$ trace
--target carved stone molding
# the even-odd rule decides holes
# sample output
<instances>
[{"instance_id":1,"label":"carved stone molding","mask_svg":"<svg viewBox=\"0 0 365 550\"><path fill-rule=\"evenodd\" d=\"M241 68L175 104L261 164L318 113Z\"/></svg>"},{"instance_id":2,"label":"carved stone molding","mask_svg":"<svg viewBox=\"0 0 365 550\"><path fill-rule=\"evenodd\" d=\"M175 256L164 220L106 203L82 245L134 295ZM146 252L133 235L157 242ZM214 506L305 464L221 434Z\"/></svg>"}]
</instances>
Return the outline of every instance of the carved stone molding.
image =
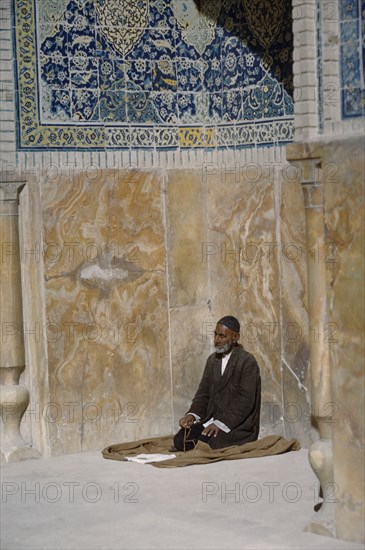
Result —
<instances>
[{"instance_id":1,"label":"carved stone molding","mask_svg":"<svg viewBox=\"0 0 365 550\"><path fill-rule=\"evenodd\" d=\"M312 423L318 428L320 439L311 445L309 452L309 462L320 483L323 500L321 506L305 529L318 534L330 536L335 536L334 504L330 496L334 487L333 476L332 427L326 420L328 416L328 407L331 402L331 389L329 348L325 338L311 338L310 347L311 389L312 411ZM306 226L309 317L309 329L326 326L327 318L326 266L324 260L326 247L325 238L324 211L322 181L321 158L314 155L296 155L294 146L286 152L288 160L297 167L299 180L303 188L306 220Z\"/></svg>"},{"instance_id":2,"label":"carved stone molding","mask_svg":"<svg viewBox=\"0 0 365 550\"><path fill-rule=\"evenodd\" d=\"M1 265L0 315L2 338L0 357L0 402L1 424L1 462L11 462L40 456L37 450L24 440L20 432L20 422L29 403L29 390L24 384L19 382L21 375L25 368L25 358L23 334L22 298L21 283L21 271L19 245L18 210L18 196L25 182L0 182L0 225Z\"/></svg>"}]
</instances>

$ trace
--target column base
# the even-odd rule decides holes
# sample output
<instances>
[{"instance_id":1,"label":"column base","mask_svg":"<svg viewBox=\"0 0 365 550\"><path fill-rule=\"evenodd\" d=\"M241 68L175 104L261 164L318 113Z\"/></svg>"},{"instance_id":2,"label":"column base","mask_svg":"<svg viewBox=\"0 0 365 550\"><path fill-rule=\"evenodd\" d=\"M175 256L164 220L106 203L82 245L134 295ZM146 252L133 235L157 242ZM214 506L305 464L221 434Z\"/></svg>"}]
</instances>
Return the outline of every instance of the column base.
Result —
<instances>
[{"instance_id":1,"label":"column base","mask_svg":"<svg viewBox=\"0 0 365 550\"><path fill-rule=\"evenodd\" d=\"M335 537L335 513L334 504L336 501L333 497L334 488L333 475L333 465L332 440L320 439L312 444L309 451L309 461L311 466L319 481L322 492L320 494L323 498L319 511L315 513L311 520L304 530L317 534L325 536Z\"/></svg>"},{"instance_id":2,"label":"column base","mask_svg":"<svg viewBox=\"0 0 365 550\"><path fill-rule=\"evenodd\" d=\"M312 517L311 521L307 524L303 531L312 533L324 536L332 537L336 537L335 522L335 513L334 506L332 502L322 502L315 505L315 510L318 510Z\"/></svg>"},{"instance_id":3,"label":"column base","mask_svg":"<svg viewBox=\"0 0 365 550\"><path fill-rule=\"evenodd\" d=\"M9 450L5 450L1 449L0 453L1 457L1 463L4 464L9 463L36 458L41 458L41 455L35 448L28 444L23 444L25 445L19 446Z\"/></svg>"},{"instance_id":4,"label":"column base","mask_svg":"<svg viewBox=\"0 0 365 550\"><path fill-rule=\"evenodd\" d=\"M318 518L317 516L313 516L312 520L310 521L304 529L304 532L309 532L323 536L334 537L336 536L335 529L335 523L334 518L328 517Z\"/></svg>"}]
</instances>

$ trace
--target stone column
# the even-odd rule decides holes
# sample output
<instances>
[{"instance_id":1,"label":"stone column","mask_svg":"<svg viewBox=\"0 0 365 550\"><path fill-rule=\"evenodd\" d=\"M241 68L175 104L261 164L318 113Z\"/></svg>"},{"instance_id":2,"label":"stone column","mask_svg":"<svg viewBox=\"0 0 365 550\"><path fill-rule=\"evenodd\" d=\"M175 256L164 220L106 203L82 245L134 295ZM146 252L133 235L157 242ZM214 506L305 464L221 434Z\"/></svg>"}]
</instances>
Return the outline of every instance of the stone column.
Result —
<instances>
[{"instance_id":1,"label":"stone column","mask_svg":"<svg viewBox=\"0 0 365 550\"><path fill-rule=\"evenodd\" d=\"M334 511L333 455L332 450L332 424L328 421L331 410L331 388L329 348L326 338L327 313L326 270L325 258L327 253L325 239L323 193L321 180L320 159L316 158L301 159L296 164L300 172L300 180L303 188L306 220L307 261L310 341L311 395L311 409L312 421L319 432L320 439L310 446L309 461L319 481L323 500L320 510L315 514L305 530L328 536L335 536Z\"/></svg>"},{"instance_id":2,"label":"stone column","mask_svg":"<svg viewBox=\"0 0 365 550\"><path fill-rule=\"evenodd\" d=\"M27 387L19 382L20 376L25 368L25 357L23 331L20 249L18 222L18 196L25 182L0 182L0 236L1 254L0 271L1 275L0 296L0 316L1 336L0 359L0 402L1 424L1 462L6 463L40 456L37 450L24 440L20 433L20 422L29 403L29 393Z\"/></svg>"}]
</instances>

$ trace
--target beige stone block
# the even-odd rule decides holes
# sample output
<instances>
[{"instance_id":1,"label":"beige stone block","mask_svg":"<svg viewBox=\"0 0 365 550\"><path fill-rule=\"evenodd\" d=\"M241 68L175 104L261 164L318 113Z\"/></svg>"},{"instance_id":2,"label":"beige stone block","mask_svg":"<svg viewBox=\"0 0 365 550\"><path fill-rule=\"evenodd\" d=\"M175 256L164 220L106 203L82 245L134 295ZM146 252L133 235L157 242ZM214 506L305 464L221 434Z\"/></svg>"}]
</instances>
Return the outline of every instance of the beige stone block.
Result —
<instances>
[{"instance_id":1,"label":"beige stone block","mask_svg":"<svg viewBox=\"0 0 365 550\"><path fill-rule=\"evenodd\" d=\"M318 418L321 414L321 430L328 440L333 439L333 499L329 502L335 507L335 536L356 542L364 542L364 417L363 413L364 391L363 350L364 317L363 298L364 278L364 228L364 157L362 141L355 137L328 142L318 142L290 145L287 149L287 158L291 160L321 159L324 202L324 218L320 213L320 209L307 209L308 245L311 249L308 258L308 269L312 275L311 300L311 314L324 322L323 331L316 335L315 346L311 344L312 396L312 407L317 407L313 415ZM322 290L321 283L326 278L326 288ZM312 249L312 245L318 245L317 249Z\"/></svg>"},{"instance_id":2,"label":"beige stone block","mask_svg":"<svg viewBox=\"0 0 365 550\"><path fill-rule=\"evenodd\" d=\"M202 307L183 306L183 307L170 309L171 358L174 420L174 431L178 430L178 420L186 413L197 390L208 356L214 351L213 342L213 335L217 320L211 313L208 306Z\"/></svg>"},{"instance_id":3,"label":"beige stone block","mask_svg":"<svg viewBox=\"0 0 365 550\"><path fill-rule=\"evenodd\" d=\"M269 415L270 402L281 403L280 319L279 311L280 289L278 265L279 243L277 236L278 213L276 209L274 184L264 179L255 182L242 175L239 182L232 181L228 187L221 184L218 177L210 182L207 190L209 227L208 239L214 248L209 260L210 276L212 288L211 295L212 312L216 318L229 314L235 315L241 321L241 342L246 349L255 355L261 371L262 381L262 423L273 433L282 429L281 420L271 421Z\"/></svg>"},{"instance_id":4,"label":"beige stone block","mask_svg":"<svg viewBox=\"0 0 365 550\"><path fill-rule=\"evenodd\" d=\"M359 139L335 142L324 148L324 163L338 168L333 172L331 180L324 183L324 196L326 208L325 222L329 241L333 243L334 253L326 264L328 293L331 305L329 317L333 329L331 334L330 353L332 376L332 396L335 415L333 425L334 471L338 503L336 507L336 533L338 537L357 542L364 542L364 417L363 413L364 393L364 375L363 338L365 325L364 302L365 271L364 264L364 153Z\"/></svg>"},{"instance_id":5,"label":"beige stone block","mask_svg":"<svg viewBox=\"0 0 365 550\"><path fill-rule=\"evenodd\" d=\"M114 171L105 171L91 181L79 174L73 182L61 181L58 186L49 186L45 181L43 189L43 212L45 241L59 243L62 252L52 264L46 263L46 282L47 340L51 399L55 404L53 412L56 417L59 443L56 450L56 440L51 441L56 453L74 452L99 448L109 443L171 432L172 417L167 304L167 290L164 255L165 245L161 186L158 176L152 173L127 174Z\"/></svg>"},{"instance_id":6,"label":"beige stone block","mask_svg":"<svg viewBox=\"0 0 365 550\"><path fill-rule=\"evenodd\" d=\"M1 306L0 315L1 337L0 362L1 367L17 367L24 366L23 321L22 314L20 244L19 238L17 205L15 200L1 200L0 205L0 226L1 248L1 264L0 268L1 280L0 294Z\"/></svg>"},{"instance_id":7,"label":"beige stone block","mask_svg":"<svg viewBox=\"0 0 365 550\"><path fill-rule=\"evenodd\" d=\"M310 384L301 382L296 372L297 365L308 366L308 348L303 344L294 359L298 363L293 363L289 366L288 362L283 363L282 368L282 379L284 396L282 410L284 421L285 437L290 438L294 437L298 440L303 448L309 448L312 443L318 439L318 434L314 426L311 425L311 416L315 408L311 402L310 393Z\"/></svg>"},{"instance_id":8,"label":"beige stone block","mask_svg":"<svg viewBox=\"0 0 365 550\"><path fill-rule=\"evenodd\" d=\"M309 350L307 287L307 256L304 199L303 192L307 189L299 183L286 181L282 186L280 231L281 243L280 265L281 275L281 327L283 387L283 412L286 437L297 437L303 447L309 447L315 436L311 430L310 387Z\"/></svg>"},{"instance_id":9,"label":"beige stone block","mask_svg":"<svg viewBox=\"0 0 365 550\"><path fill-rule=\"evenodd\" d=\"M169 266L169 290L171 307L178 307L190 305L200 305L206 304L209 298L207 289L208 275L208 267L207 256L210 250L206 235L206 205L205 188L199 171L187 170L168 171L166 185L167 199Z\"/></svg>"},{"instance_id":10,"label":"beige stone block","mask_svg":"<svg viewBox=\"0 0 365 550\"><path fill-rule=\"evenodd\" d=\"M26 363L26 368L22 376L30 392L30 403L21 425L21 429L26 433L33 446L39 450L43 456L49 456L51 452L50 440L55 441L55 449L60 445L57 435L57 426L48 415L51 399L50 394L47 349L47 322L44 291L44 264L42 240L43 227L39 180L34 174L27 174L27 184L20 195L19 217L21 250L22 292L24 327L24 340Z\"/></svg>"},{"instance_id":11,"label":"beige stone block","mask_svg":"<svg viewBox=\"0 0 365 550\"><path fill-rule=\"evenodd\" d=\"M311 205L314 206L323 206L323 199L322 186L312 186L310 191L311 199Z\"/></svg>"},{"instance_id":12,"label":"beige stone block","mask_svg":"<svg viewBox=\"0 0 365 550\"><path fill-rule=\"evenodd\" d=\"M363 413L364 393L363 350L363 338L364 330L348 335L340 334L339 343L333 344L330 348L331 365L333 370L333 376L336 381L332 388L332 400L329 419L332 423L334 454L334 476L336 495L338 502L336 509L336 533L339 538L360 542L364 542L364 473L365 469L364 456L364 417Z\"/></svg>"}]
</instances>

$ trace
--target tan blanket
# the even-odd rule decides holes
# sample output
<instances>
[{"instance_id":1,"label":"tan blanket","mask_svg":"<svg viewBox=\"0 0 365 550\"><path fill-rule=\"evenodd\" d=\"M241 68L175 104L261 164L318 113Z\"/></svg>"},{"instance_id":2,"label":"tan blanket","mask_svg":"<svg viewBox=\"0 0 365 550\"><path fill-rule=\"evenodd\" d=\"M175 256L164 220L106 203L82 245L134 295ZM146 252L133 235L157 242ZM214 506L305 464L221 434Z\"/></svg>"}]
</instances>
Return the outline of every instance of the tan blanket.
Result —
<instances>
[{"instance_id":1,"label":"tan blanket","mask_svg":"<svg viewBox=\"0 0 365 550\"><path fill-rule=\"evenodd\" d=\"M294 438L288 440L280 436L275 435L271 435L246 444L232 446L220 449L213 449L206 443L199 441L194 449L186 452L173 452L176 456L176 458L150 464L156 467L167 468L186 466L196 464L205 464L225 460L231 460L247 458L253 458L281 454L290 451L295 451L300 449L300 443ZM169 449L173 448L173 436L163 436L159 437L112 445L105 448L102 452L103 457L107 459L119 460L123 460L128 456L135 456L139 454L156 453L170 455Z\"/></svg>"}]
</instances>

